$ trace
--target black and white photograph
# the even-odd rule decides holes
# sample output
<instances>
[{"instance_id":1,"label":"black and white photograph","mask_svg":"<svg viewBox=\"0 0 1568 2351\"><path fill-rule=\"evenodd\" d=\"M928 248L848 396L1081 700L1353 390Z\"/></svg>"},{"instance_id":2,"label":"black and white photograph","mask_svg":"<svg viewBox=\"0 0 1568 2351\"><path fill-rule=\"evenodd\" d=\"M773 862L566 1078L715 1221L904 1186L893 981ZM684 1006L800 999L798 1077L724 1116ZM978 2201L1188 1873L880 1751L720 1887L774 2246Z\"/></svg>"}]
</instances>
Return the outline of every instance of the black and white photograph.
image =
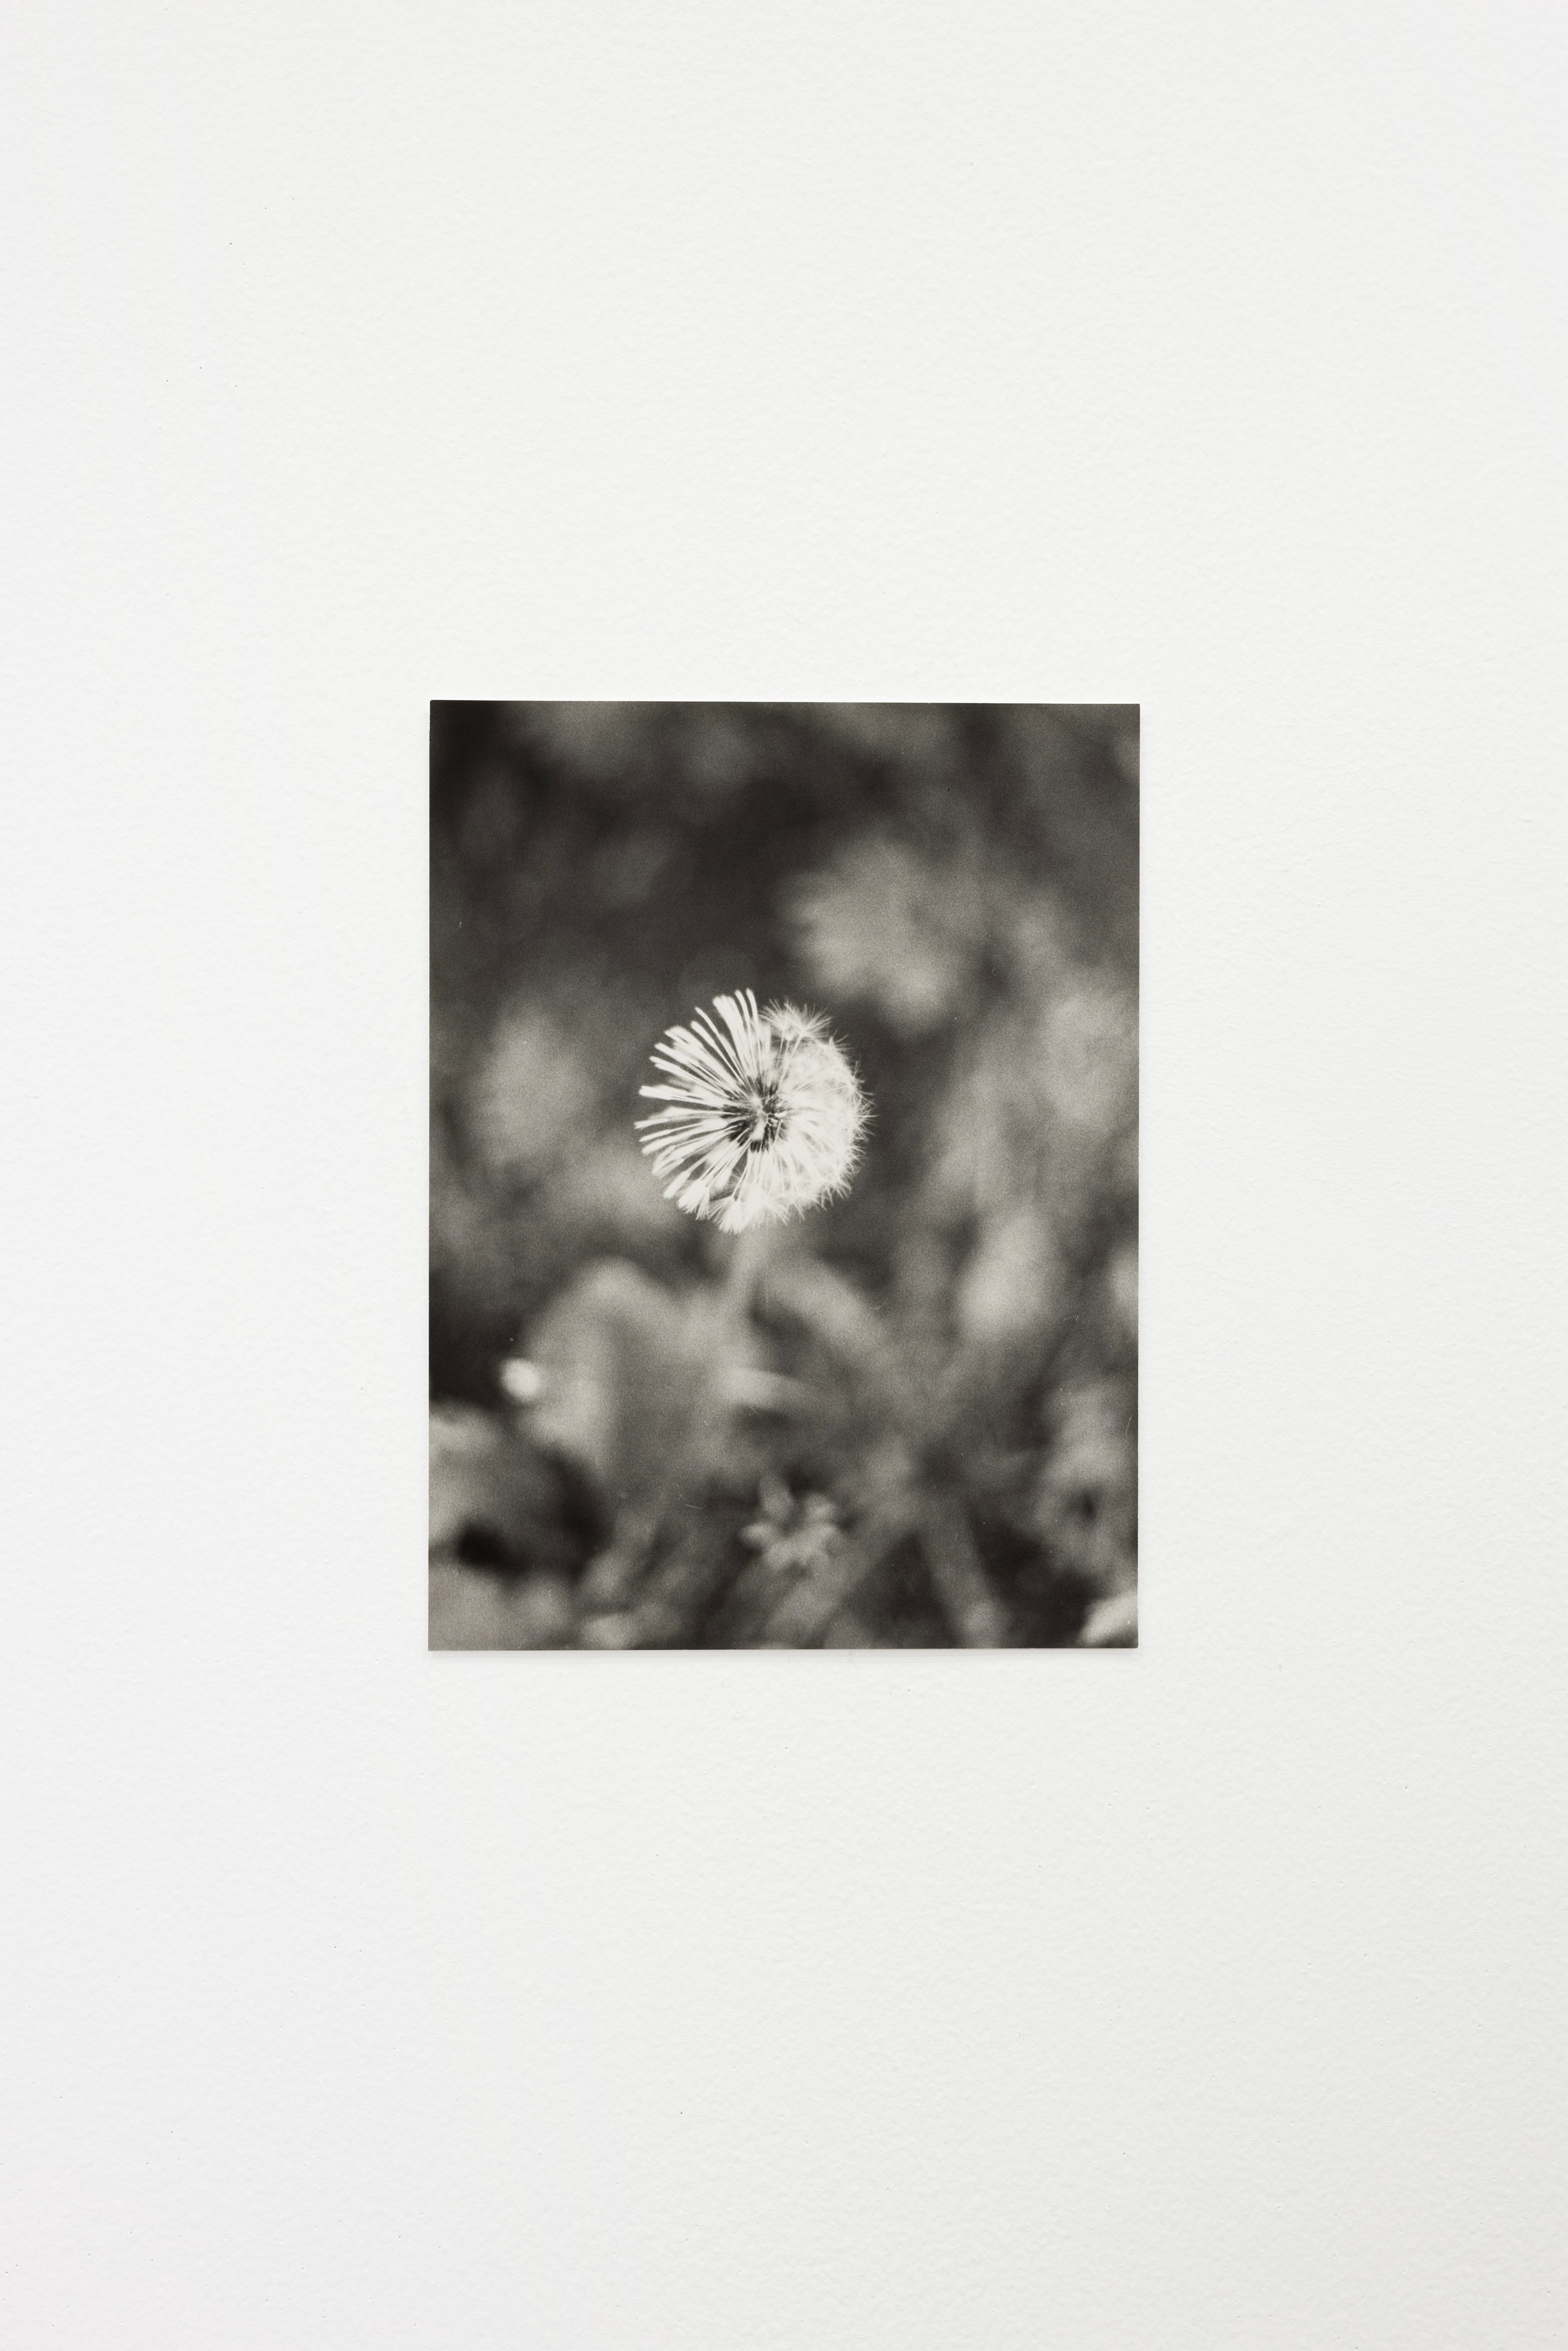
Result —
<instances>
[{"instance_id":1,"label":"black and white photograph","mask_svg":"<svg viewBox=\"0 0 1568 2351\"><path fill-rule=\"evenodd\" d=\"M432 708L433 1020L430 1646L434 1648L1124 1647L1136 1646L1138 710L1136 705L437 703Z\"/></svg>"}]
</instances>

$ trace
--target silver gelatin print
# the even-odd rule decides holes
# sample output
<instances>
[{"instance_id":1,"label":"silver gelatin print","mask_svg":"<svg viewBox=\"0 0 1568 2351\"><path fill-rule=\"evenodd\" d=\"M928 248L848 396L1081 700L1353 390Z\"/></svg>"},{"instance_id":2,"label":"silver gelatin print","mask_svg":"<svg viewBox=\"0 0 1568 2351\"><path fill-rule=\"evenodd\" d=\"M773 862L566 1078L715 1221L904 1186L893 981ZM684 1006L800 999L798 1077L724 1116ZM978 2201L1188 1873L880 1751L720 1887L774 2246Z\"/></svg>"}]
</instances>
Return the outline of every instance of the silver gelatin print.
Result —
<instances>
[{"instance_id":1,"label":"silver gelatin print","mask_svg":"<svg viewBox=\"0 0 1568 2351\"><path fill-rule=\"evenodd\" d=\"M1138 706L544 703L432 705L432 1234L430 1646L440 1649L1129 1647L1136 1646Z\"/></svg>"}]
</instances>

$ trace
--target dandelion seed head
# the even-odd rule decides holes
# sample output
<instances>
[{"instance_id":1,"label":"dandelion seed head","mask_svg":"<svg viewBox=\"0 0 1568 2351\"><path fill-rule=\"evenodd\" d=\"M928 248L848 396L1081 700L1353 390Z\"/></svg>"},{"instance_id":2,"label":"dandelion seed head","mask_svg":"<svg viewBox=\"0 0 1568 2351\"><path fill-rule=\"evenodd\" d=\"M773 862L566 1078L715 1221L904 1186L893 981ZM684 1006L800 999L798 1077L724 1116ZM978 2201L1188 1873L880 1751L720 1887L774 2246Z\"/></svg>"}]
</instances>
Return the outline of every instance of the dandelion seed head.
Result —
<instances>
[{"instance_id":1,"label":"dandelion seed head","mask_svg":"<svg viewBox=\"0 0 1568 2351\"><path fill-rule=\"evenodd\" d=\"M665 1032L651 1059L667 1082L642 1087L641 1093L665 1105L635 1123L664 1191L683 1210L732 1233L787 1218L848 1187L867 1115L862 1092L847 1058L820 1016L784 1003L761 1010L748 990L716 998L712 1013L696 1010L690 1025L677 1024Z\"/></svg>"}]
</instances>

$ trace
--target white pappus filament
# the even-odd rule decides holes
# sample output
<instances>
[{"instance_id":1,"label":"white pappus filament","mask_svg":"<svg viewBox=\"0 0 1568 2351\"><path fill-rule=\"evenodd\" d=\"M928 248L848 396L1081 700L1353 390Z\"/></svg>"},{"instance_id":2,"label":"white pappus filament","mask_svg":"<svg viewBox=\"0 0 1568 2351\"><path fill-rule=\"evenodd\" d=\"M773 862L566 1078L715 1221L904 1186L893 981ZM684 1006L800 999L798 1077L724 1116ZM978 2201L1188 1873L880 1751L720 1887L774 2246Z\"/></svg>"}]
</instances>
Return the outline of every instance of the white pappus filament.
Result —
<instances>
[{"instance_id":1,"label":"white pappus filament","mask_svg":"<svg viewBox=\"0 0 1568 2351\"><path fill-rule=\"evenodd\" d=\"M641 1093L667 1106L635 1123L657 1177L667 1178L664 1194L685 1211L733 1233L787 1217L847 1187L867 1115L862 1090L850 1063L821 1017L788 1005L772 1005L763 1013L748 990L715 999L716 1020L699 1008L691 1023L668 1029L651 1058L668 1083L643 1086Z\"/></svg>"}]
</instances>

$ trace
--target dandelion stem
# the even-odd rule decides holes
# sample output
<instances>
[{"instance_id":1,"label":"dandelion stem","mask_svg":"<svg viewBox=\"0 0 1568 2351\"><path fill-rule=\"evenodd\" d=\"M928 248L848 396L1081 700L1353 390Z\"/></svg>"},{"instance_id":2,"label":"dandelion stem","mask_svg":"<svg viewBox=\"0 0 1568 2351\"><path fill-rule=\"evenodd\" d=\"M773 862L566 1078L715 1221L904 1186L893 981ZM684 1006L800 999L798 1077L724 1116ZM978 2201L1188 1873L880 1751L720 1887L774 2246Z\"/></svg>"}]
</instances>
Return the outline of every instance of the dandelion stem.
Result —
<instances>
[{"instance_id":1,"label":"dandelion stem","mask_svg":"<svg viewBox=\"0 0 1568 2351\"><path fill-rule=\"evenodd\" d=\"M721 1294L725 1322L733 1329L743 1330L750 1314L754 1299L769 1252L770 1236L766 1228L754 1227L738 1233L727 1268Z\"/></svg>"}]
</instances>

